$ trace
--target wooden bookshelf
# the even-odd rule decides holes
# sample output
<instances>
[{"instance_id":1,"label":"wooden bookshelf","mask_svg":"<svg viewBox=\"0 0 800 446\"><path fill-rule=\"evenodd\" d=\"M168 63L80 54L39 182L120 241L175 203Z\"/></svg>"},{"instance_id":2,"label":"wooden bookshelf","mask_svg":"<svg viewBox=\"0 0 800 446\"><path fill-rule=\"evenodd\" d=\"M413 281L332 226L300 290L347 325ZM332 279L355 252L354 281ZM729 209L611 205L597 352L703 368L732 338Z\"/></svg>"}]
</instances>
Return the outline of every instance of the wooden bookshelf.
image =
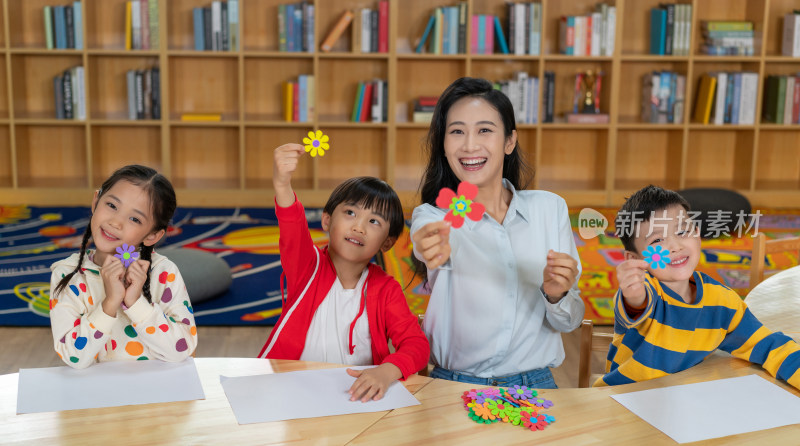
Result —
<instances>
[{"instance_id":1,"label":"wooden bookshelf","mask_svg":"<svg viewBox=\"0 0 800 446\"><path fill-rule=\"evenodd\" d=\"M124 50L124 0L83 0L83 50L45 50L42 7L72 4L66 0L0 0L0 204L85 205L102 180L120 165L136 162L151 165L168 175L178 190L181 206L258 206L271 204L272 148L286 142L299 142L308 131L320 129L330 136L332 149L325 157L303 161L294 179L299 196L310 206L322 206L334 186L352 175L374 175L390 181L408 207L417 204L416 193L424 165L422 146L428 125L410 123L407 110L415 97L439 95L448 84L462 75L506 80L521 69L542 79L545 71L556 72L555 123L519 125L521 148L537 172L533 187L560 193L570 205L616 206L633 191L651 182L674 189L707 186L732 188L747 196L755 206L796 206L800 201L800 127L759 123L765 76L800 72L800 58L781 57L782 16L796 7L796 0L678 0L693 5L691 53L686 56L654 56L649 54L649 10L664 0L616 0L617 18L614 56L577 57L558 54L558 17L589 13L598 0L543 0L541 56L416 54L412 51L434 7L455 5L457 0L390 0L389 53L357 54L350 52L350 32L345 32L331 52L283 53L278 51L277 6L292 0L239 0L240 50L227 52L193 51L192 8L210 5L210 0L160 0L160 49ZM690 121L698 79L704 72L743 69L759 73L757 124L746 126L697 124ZM671 70L687 76L686 103L683 124L652 124L639 121L642 75L653 70ZM715 57L699 54L701 20L752 20L762 41L753 57ZM569 125L561 115L571 109L573 75L579 70L603 69L602 109L611 116L609 124ZM159 120L127 121L126 70L160 67L162 112ZM75 64L85 67L87 114L86 121L55 120L52 77ZM357 82L375 78L389 80L388 123L349 123ZM287 123L282 120L281 84L302 74L315 75L315 112L308 123ZM315 42L320 43L345 9L377 6L376 0L315 0ZM497 14L505 26L507 12L504 0L468 0L468 14ZM222 112L220 122L180 122L182 112Z\"/></svg>"}]
</instances>

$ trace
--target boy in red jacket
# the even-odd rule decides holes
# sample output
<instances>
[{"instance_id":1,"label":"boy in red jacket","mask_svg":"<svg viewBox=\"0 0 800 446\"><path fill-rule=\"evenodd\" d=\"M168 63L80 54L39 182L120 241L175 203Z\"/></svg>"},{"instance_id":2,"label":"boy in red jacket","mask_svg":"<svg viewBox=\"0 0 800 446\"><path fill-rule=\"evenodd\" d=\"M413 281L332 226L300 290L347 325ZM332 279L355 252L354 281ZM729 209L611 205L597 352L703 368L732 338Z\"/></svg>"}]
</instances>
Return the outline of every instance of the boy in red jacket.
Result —
<instances>
[{"instance_id":1,"label":"boy in red jacket","mask_svg":"<svg viewBox=\"0 0 800 446\"><path fill-rule=\"evenodd\" d=\"M301 144L285 144L275 149L273 172L276 212L279 223L281 261L288 289L281 316L260 353L260 358L305 360L353 365L375 365L379 366L359 371L347 369L347 373L357 378L349 391L352 400L379 400L393 381L406 378L427 365L430 346L415 317L410 311L400 285L395 279L370 261L378 252L390 249L403 229L402 205L394 190L386 183L374 177L360 177L347 180L335 189L323 210L322 228L329 233L330 242L326 248L317 248L312 241L304 211L291 186L291 176L305 150ZM396 353L389 352L388 339L392 341Z\"/></svg>"}]
</instances>

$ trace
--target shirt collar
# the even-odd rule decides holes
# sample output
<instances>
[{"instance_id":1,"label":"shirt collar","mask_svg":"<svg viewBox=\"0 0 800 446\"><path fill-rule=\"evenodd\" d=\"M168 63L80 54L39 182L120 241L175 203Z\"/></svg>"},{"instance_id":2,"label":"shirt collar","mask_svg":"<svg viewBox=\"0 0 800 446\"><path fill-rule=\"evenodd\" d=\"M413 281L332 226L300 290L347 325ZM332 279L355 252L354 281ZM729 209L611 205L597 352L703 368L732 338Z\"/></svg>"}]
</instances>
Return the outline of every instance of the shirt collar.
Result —
<instances>
[{"instance_id":1,"label":"shirt collar","mask_svg":"<svg viewBox=\"0 0 800 446\"><path fill-rule=\"evenodd\" d=\"M503 186L511 192L512 196L506 216L504 220L511 223L517 214L527 222L530 222L528 211L522 204L518 194L511 182L504 178L502 181ZM480 221L473 221L469 219L465 219L465 223L470 230L473 230L486 219L492 219L488 214L484 213ZM500 222L501 226L504 222Z\"/></svg>"}]
</instances>

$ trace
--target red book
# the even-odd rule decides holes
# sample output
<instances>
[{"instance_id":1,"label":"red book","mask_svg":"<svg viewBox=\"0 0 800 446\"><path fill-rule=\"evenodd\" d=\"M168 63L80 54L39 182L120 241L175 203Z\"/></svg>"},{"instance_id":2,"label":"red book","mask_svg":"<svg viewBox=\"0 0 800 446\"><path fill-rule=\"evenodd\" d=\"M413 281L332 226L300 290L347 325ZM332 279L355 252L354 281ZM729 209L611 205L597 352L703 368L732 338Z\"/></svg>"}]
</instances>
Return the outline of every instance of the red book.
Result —
<instances>
[{"instance_id":1,"label":"red book","mask_svg":"<svg viewBox=\"0 0 800 446\"><path fill-rule=\"evenodd\" d=\"M378 33L378 52L383 53L388 53L388 33L389 21L388 23L389 7L388 0L383 0L379 2L378 11L379 16Z\"/></svg>"},{"instance_id":2,"label":"red book","mask_svg":"<svg viewBox=\"0 0 800 446\"><path fill-rule=\"evenodd\" d=\"M419 96L418 101L419 105L424 106L435 106L438 101L438 97L434 96Z\"/></svg>"},{"instance_id":3,"label":"red book","mask_svg":"<svg viewBox=\"0 0 800 446\"><path fill-rule=\"evenodd\" d=\"M292 83L293 93L293 108L292 106L293 113L293 117L292 122L299 122L300 120L299 113L300 109L299 100L299 82Z\"/></svg>"},{"instance_id":4,"label":"red book","mask_svg":"<svg viewBox=\"0 0 800 446\"><path fill-rule=\"evenodd\" d=\"M585 25L584 34L586 41L586 50L585 55L591 55L592 35L592 16L587 14Z\"/></svg>"},{"instance_id":5,"label":"red book","mask_svg":"<svg viewBox=\"0 0 800 446\"><path fill-rule=\"evenodd\" d=\"M800 76L796 76L795 79L793 98L792 123L800 123Z\"/></svg>"},{"instance_id":6,"label":"red book","mask_svg":"<svg viewBox=\"0 0 800 446\"><path fill-rule=\"evenodd\" d=\"M372 82L367 82L365 86L364 93L361 102L359 110L359 122L368 122L370 119L370 112L372 100L373 84Z\"/></svg>"}]
</instances>

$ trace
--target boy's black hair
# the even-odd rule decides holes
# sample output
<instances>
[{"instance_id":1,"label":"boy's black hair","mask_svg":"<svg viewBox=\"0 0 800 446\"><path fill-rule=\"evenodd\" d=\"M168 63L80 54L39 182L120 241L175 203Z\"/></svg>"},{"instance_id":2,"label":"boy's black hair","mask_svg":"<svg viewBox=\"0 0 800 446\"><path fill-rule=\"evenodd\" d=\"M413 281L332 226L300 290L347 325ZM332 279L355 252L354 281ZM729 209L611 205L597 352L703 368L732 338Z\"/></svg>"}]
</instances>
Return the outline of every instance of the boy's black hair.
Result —
<instances>
[{"instance_id":1,"label":"boy's black hair","mask_svg":"<svg viewBox=\"0 0 800 446\"><path fill-rule=\"evenodd\" d=\"M637 231L636 223L648 222L655 212L661 211L672 205L681 205L687 213L691 210L688 202L677 192L652 185L649 185L639 190L626 199L616 216L615 221L616 232L622 242L625 249L638 254L634 244Z\"/></svg>"},{"instance_id":2,"label":"boy's black hair","mask_svg":"<svg viewBox=\"0 0 800 446\"><path fill-rule=\"evenodd\" d=\"M142 188L149 195L153 217L153 226L151 233L167 229L176 209L176 197L173 186L167 178L152 168L140 165L129 165L118 169L101 185L97 196L98 202L118 181L126 181ZM83 234L77 265L74 270L62 278L51 295L56 296L65 288L73 276L77 273L83 274L82 263L87 251L88 244L91 237L91 217ZM139 245L140 259L150 261L154 246L147 246L143 243ZM150 269L148 269L142 291L148 301L153 302L150 293Z\"/></svg>"},{"instance_id":3,"label":"boy's black hair","mask_svg":"<svg viewBox=\"0 0 800 446\"><path fill-rule=\"evenodd\" d=\"M396 238L402 234L404 223L404 218L402 204L394 189L386 182L374 177L365 176L348 179L335 188L324 207L323 212L332 215L336 207L342 203L358 205L371 210L383 216L389 224L389 236Z\"/></svg>"}]
</instances>

